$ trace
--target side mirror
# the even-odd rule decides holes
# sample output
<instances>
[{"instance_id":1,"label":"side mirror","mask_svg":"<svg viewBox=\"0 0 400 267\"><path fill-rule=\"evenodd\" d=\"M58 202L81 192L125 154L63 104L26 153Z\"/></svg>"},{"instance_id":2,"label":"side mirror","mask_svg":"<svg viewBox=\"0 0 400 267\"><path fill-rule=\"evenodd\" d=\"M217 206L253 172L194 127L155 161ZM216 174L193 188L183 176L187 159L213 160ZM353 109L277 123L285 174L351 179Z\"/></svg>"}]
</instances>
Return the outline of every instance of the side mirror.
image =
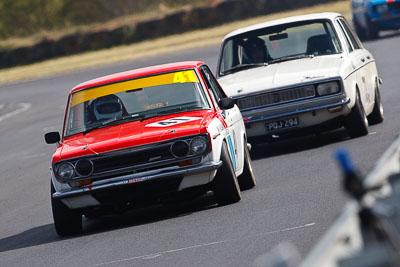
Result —
<instances>
[{"instance_id":1,"label":"side mirror","mask_svg":"<svg viewBox=\"0 0 400 267\"><path fill-rule=\"evenodd\" d=\"M218 103L219 107L224 110L230 109L234 107L235 103L234 100L228 97L226 98L222 98Z\"/></svg>"},{"instance_id":2,"label":"side mirror","mask_svg":"<svg viewBox=\"0 0 400 267\"><path fill-rule=\"evenodd\" d=\"M49 132L44 135L45 141L48 144L52 144L60 142L61 138L59 132Z\"/></svg>"}]
</instances>

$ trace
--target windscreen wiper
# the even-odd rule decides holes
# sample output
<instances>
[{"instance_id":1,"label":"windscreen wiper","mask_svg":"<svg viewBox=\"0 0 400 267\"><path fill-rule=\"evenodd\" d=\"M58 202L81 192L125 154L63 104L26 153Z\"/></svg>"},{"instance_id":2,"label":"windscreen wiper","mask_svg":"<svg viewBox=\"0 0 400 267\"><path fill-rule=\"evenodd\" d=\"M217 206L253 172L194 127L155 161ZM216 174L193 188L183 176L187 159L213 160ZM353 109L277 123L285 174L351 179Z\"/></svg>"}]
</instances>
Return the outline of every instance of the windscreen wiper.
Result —
<instances>
[{"instance_id":1,"label":"windscreen wiper","mask_svg":"<svg viewBox=\"0 0 400 267\"><path fill-rule=\"evenodd\" d=\"M137 120L141 118L138 114L134 114L132 115L128 115L126 116L113 118L109 120L105 121L100 124L85 130L83 133L83 135L85 135L90 132L96 129L98 129L121 123L123 120L123 122L127 122Z\"/></svg>"},{"instance_id":2,"label":"windscreen wiper","mask_svg":"<svg viewBox=\"0 0 400 267\"><path fill-rule=\"evenodd\" d=\"M253 68L264 66L266 66L269 64L264 62L263 62L261 63L254 63L244 64L236 65L236 66L229 69L223 72L223 74L229 74L242 70Z\"/></svg>"},{"instance_id":3,"label":"windscreen wiper","mask_svg":"<svg viewBox=\"0 0 400 267\"><path fill-rule=\"evenodd\" d=\"M268 62L270 64L279 63L281 62L293 60L305 58L313 58L314 56L313 54L307 55L305 54L303 55L289 56L277 58L278 59L274 59Z\"/></svg>"}]
</instances>

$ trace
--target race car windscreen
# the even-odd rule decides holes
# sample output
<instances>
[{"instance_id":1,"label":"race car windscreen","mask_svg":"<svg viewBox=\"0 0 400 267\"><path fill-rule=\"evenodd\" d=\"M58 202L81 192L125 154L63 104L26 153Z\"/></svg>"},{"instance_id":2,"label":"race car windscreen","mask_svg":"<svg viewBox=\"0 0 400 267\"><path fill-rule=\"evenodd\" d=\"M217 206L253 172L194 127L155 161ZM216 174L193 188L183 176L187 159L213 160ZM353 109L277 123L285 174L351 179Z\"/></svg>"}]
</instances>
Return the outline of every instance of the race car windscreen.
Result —
<instances>
[{"instance_id":1,"label":"race car windscreen","mask_svg":"<svg viewBox=\"0 0 400 267\"><path fill-rule=\"evenodd\" d=\"M196 74L193 70L177 71L158 75L140 78L83 90L73 93L70 103L70 107L67 116L67 123L65 132L65 136L68 136L113 124L118 124L136 120L143 120L151 117L196 110L209 109L210 107L200 83Z\"/></svg>"},{"instance_id":2,"label":"race car windscreen","mask_svg":"<svg viewBox=\"0 0 400 267\"><path fill-rule=\"evenodd\" d=\"M312 20L309 21L278 25L244 33L230 38L224 42L220 59L218 75L221 76L254 67L266 65L303 57L310 57L340 53L341 49L339 40L331 24L328 20Z\"/></svg>"}]
</instances>

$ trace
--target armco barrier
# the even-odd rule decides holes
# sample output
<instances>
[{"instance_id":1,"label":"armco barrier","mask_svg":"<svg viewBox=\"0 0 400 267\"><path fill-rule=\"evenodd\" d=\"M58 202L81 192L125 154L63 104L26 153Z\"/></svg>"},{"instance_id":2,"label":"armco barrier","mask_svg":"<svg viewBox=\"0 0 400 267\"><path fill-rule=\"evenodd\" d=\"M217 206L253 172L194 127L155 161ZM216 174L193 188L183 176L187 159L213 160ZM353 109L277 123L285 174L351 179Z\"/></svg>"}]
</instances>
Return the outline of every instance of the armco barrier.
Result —
<instances>
[{"instance_id":1,"label":"armco barrier","mask_svg":"<svg viewBox=\"0 0 400 267\"><path fill-rule=\"evenodd\" d=\"M261 15L313 5L336 1L334 0L225 0L214 6L205 6L183 11L178 11L160 18L140 22L135 25L127 25L111 30L106 30L73 34L65 36L57 40L45 40L33 46L19 48L7 51L0 51L0 68L4 68L31 63L51 58L79 53L81 52L106 48L118 45L131 43L163 36L171 34L181 33L192 30L205 28L229 22L254 16Z\"/></svg>"},{"instance_id":2,"label":"armco barrier","mask_svg":"<svg viewBox=\"0 0 400 267\"><path fill-rule=\"evenodd\" d=\"M291 254L293 250L281 251L278 256L270 253L266 256L261 256L256 263L256 267L275 267L279 266L302 267L382 267L400 267L400 135L384 153L376 163L365 179L359 180L366 192L359 201L354 200L348 203L334 223L315 246L311 250L302 262L288 262L287 258L291 258L287 254Z\"/></svg>"}]
</instances>

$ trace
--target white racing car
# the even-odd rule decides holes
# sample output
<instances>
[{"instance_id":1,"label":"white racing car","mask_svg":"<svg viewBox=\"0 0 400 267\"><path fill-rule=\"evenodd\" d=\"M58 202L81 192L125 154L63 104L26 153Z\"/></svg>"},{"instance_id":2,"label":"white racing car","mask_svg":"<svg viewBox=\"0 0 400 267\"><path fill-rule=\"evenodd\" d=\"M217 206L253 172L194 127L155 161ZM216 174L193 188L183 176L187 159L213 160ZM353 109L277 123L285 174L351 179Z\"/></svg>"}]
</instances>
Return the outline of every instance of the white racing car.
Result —
<instances>
[{"instance_id":1,"label":"white racing car","mask_svg":"<svg viewBox=\"0 0 400 267\"><path fill-rule=\"evenodd\" d=\"M239 29L227 35L222 42L217 69L217 77L228 96L234 98L242 113L249 138L282 137L288 135L297 135L302 132L311 133L338 128L344 126L352 138L368 134L368 125L382 122L384 118L379 89L381 84L374 58L370 52L366 50L343 16L337 13L320 13L286 18L267 22Z\"/></svg>"}]
</instances>

